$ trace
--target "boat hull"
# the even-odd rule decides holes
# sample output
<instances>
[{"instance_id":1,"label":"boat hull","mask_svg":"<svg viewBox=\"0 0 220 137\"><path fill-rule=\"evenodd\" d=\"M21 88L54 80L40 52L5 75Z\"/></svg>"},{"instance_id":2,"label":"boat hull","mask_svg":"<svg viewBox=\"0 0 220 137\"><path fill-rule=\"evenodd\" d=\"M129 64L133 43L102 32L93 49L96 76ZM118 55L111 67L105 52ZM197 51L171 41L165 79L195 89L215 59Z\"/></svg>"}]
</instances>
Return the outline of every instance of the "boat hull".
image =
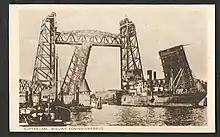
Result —
<instances>
[{"instance_id":1,"label":"boat hull","mask_svg":"<svg viewBox=\"0 0 220 137\"><path fill-rule=\"evenodd\" d=\"M201 92L197 92L199 93L190 93L177 95L157 96L155 98L155 102L162 103L174 103L187 104L191 104L198 103L208 94L204 92L205 93Z\"/></svg>"},{"instance_id":2,"label":"boat hull","mask_svg":"<svg viewBox=\"0 0 220 137\"><path fill-rule=\"evenodd\" d=\"M26 120L28 124L28 126L66 126L65 122L61 120L55 121L57 120L51 120L37 121L33 120L29 117L26 117Z\"/></svg>"},{"instance_id":3,"label":"boat hull","mask_svg":"<svg viewBox=\"0 0 220 137\"><path fill-rule=\"evenodd\" d=\"M71 112L90 112L92 108L93 107L87 106L74 106L76 107L72 107L70 108Z\"/></svg>"},{"instance_id":4,"label":"boat hull","mask_svg":"<svg viewBox=\"0 0 220 137\"><path fill-rule=\"evenodd\" d=\"M198 105L201 100L206 97L207 93L200 92L196 93L191 93L175 95L165 95L161 96L157 95L154 95L152 99L152 96L137 96L127 95L123 95L121 99L121 105L128 106L177 106Z\"/></svg>"},{"instance_id":5,"label":"boat hull","mask_svg":"<svg viewBox=\"0 0 220 137\"><path fill-rule=\"evenodd\" d=\"M66 124L70 119L70 110L64 107L60 106L54 106L53 108L49 108L46 112L45 108L41 107L42 108L36 107L39 109L31 108L20 108L19 122L22 123L19 125L24 126L65 126ZM51 111L48 111L49 110Z\"/></svg>"}]
</instances>

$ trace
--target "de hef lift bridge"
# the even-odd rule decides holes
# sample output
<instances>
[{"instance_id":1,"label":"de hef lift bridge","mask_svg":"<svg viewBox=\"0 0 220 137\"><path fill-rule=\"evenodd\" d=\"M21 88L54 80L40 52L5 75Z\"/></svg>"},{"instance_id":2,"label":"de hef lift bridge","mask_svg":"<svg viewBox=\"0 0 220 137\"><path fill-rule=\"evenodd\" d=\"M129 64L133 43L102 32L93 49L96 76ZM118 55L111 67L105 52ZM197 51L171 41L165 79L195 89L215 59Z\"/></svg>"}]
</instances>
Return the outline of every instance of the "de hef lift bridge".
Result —
<instances>
[{"instance_id":1,"label":"de hef lift bridge","mask_svg":"<svg viewBox=\"0 0 220 137\"><path fill-rule=\"evenodd\" d=\"M56 24L56 13L53 12L45 18L42 22L39 39L36 56L35 60L33 73L32 80L28 80L20 79L20 92L28 92L29 95L37 94L43 92L48 89L53 89L51 88L56 87L56 93L59 93L61 95L74 95L81 82L85 79L86 71L91 50L93 46L114 47L120 48L120 53L121 85L121 90L132 90L144 85L144 78L141 61L139 48L135 26L135 24L127 18L121 21L120 22L120 34L113 34L108 32L104 32L96 30L82 30L62 31L58 31ZM58 55L57 48L60 44L74 46L73 51L72 57L65 75L60 89L58 89L58 76L56 70L58 63ZM56 99L63 99L56 95Z\"/></svg>"}]
</instances>

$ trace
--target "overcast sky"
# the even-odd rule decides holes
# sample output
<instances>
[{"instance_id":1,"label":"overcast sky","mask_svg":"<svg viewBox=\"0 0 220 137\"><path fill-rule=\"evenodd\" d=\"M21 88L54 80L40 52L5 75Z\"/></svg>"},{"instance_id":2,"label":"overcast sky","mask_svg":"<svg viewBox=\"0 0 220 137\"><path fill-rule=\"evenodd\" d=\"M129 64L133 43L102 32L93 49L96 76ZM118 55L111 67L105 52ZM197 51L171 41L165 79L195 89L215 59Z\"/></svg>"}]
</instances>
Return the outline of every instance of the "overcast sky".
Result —
<instances>
[{"instance_id":1,"label":"overcast sky","mask_svg":"<svg viewBox=\"0 0 220 137\"><path fill-rule=\"evenodd\" d=\"M166 6L104 6L102 5L98 7L88 6L51 7L49 6L39 7L35 5L34 7L23 7L19 12L19 25L20 71L20 78L32 79L32 76L38 41L41 23L42 19L52 12L57 12L57 19L58 31L69 30L91 29L105 31L117 34L119 33L119 22L126 16L135 23L144 73L146 74L146 69L151 69L156 70L159 78L163 78L162 68L158 53L159 50L164 49L181 44L191 44L191 46L185 48L190 66L196 76L196 77L207 80L207 31L208 27L207 22L209 14L207 14L206 7ZM116 89L120 88L120 83L119 48L112 48L94 47L91 52L86 77L89 85L92 90L100 90L112 88ZM59 73L60 77L64 77L68 65L73 52L72 47L59 45L60 72Z\"/></svg>"}]
</instances>

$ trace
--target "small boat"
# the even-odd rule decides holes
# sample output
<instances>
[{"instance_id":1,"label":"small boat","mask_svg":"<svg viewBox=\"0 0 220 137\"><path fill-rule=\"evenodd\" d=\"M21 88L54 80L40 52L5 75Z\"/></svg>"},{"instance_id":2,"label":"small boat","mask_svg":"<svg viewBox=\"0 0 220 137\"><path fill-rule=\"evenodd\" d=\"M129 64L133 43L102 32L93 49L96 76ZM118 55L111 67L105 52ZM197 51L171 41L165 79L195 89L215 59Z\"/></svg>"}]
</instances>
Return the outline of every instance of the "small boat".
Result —
<instances>
[{"instance_id":1,"label":"small boat","mask_svg":"<svg viewBox=\"0 0 220 137\"><path fill-rule=\"evenodd\" d=\"M72 106L74 107L70 107L71 112L90 112L92 108L91 106Z\"/></svg>"}]
</instances>

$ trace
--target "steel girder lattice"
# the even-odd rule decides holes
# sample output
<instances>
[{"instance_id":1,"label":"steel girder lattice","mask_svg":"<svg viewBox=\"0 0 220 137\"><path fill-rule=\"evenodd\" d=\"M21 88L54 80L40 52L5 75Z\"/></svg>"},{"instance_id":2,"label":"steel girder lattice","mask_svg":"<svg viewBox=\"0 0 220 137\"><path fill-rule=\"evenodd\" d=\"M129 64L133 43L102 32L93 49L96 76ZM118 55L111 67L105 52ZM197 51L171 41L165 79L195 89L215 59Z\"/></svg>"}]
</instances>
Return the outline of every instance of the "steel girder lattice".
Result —
<instances>
[{"instance_id":1,"label":"steel girder lattice","mask_svg":"<svg viewBox=\"0 0 220 137\"><path fill-rule=\"evenodd\" d=\"M42 84L44 85L48 85L48 87L52 87L55 83L55 32L56 34L55 18L56 14L54 13L51 14L44 19L42 24L40 33L39 42L37 49L37 53L34 67L32 80L35 86L36 84L38 85ZM39 92L43 89L39 89L35 87L33 87L33 92Z\"/></svg>"},{"instance_id":2,"label":"steel girder lattice","mask_svg":"<svg viewBox=\"0 0 220 137\"><path fill-rule=\"evenodd\" d=\"M56 43L59 44L79 45L80 46L75 46L75 49L73 54L68 68L62 85L61 88L61 94L74 94L74 93L79 85L85 77L87 65L88 65L88 61L90 53L92 46L103 46L120 47L122 46L121 41L118 35L106 32L99 31L95 30L73 30L75 31L62 32L58 32L57 38L56 39Z\"/></svg>"},{"instance_id":3,"label":"steel girder lattice","mask_svg":"<svg viewBox=\"0 0 220 137\"><path fill-rule=\"evenodd\" d=\"M28 80L20 79L19 80L19 92L23 93L27 91L30 91L30 86L31 88L33 84L31 83L33 82L29 80L28 82Z\"/></svg>"},{"instance_id":4,"label":"steel girder lattice","mask_svg":"<svg viewBox=\"0 0 220 137\"><path fill-rule=\"evenodd\" d=\"M91 44L89 43L84 43L80 46L82 47L75 47L74 53L73 54L68 68L62 85L61 88L61 94L74 94L74 91L76 91L79 85L85 77L86 71L87 66L90 53L91 49Z\"/></svg>"},{"instance_id":5,"label":"steel girder lattice","mask_svg":"<svg viewBox=\"0 0 220 137\"><path fill-rule=\"evenodd\" d=\"M122 89L127 90L131 89L135 89L136 86L138 86L138 84L143 83L144 79L142 67L139 50L138 43L135 26L134 23L127 18L126 18L120 22L120 34L123 45L121 49L121 85Z\"/></svg>"},{"instance_id":6,"label":"steel girder lattice","mask_svg":"<svg viewBox=\"0 0 220 137\"><path fill-rule=\"evenodd\" d=\"M166 85L168 85L170 81L170 77L173 76L173 77L177 76L180 70L182 69L183 71L182 75L178 83L178 87L185 88L185 89L189 89L194 87L194 79L190 68L187 60L183 46L184 45L180 45L178 46L160 51L159 50L159 55L161 59L163 69L165 78Z\"/></svg>"},{"instance_id":7,"label":"steel girder lattice","mask_svg":"<svg viewBox=\"0 0 220 137\"><path fill-rule=\"evenodd\" d=\"M61 44L76 45L68 68L61 87L61 91L64 91L69 94L74 92L81 82L85 77L90 51L92 46L104 46L119 47L121 52L120 51L121 67L121 89L130 89L136 85L144 80L141 62L140 55L136 33L135 27L133 23L126 18L126 19L120 22L120 34L118 35L106 32L99 31L95 30L79 30L69 31L57 32L57 28L55 24L55 15L57 14L53 13L47 17L43 21L41 28L40 36L37 51L34 68L31 88L32 86L35 93L36 91L40 92L46 88L51 88L55 83L55 51L55 44Z\"/></svg>"},{"instance_id":8,"label":"steel girder lattice","mask_svg":"<svg viewBox=\"0 0 220 137\"><path fill-rule=\"evenodd\" d=\"M48 85L47 85L40 83L36 84L38 83L32 84L34 83L30 80L23 79L19 79L19 92L22 93L23 93L27 91L30 93L31 93L33 86L36 90L37 88L40 92L41 91L45 89L49 88Z\"/></svg>"},{"instance_id":9,"label":"steel girder lattice","mask_svg":"<svg viewBox=\"0 0 220 137\"><path fill-rule=\"evenodd\" d=\"M68 31L58 32L57 38L56 41L57 44L67 44L78 45L82 45L82 43L91 43L92 46L110 46L121 47L121 39L120 41L119 35L113 34L108 32L104 32L96 30L74 30L72 31Z\"/></svg>"}]
</instances>

